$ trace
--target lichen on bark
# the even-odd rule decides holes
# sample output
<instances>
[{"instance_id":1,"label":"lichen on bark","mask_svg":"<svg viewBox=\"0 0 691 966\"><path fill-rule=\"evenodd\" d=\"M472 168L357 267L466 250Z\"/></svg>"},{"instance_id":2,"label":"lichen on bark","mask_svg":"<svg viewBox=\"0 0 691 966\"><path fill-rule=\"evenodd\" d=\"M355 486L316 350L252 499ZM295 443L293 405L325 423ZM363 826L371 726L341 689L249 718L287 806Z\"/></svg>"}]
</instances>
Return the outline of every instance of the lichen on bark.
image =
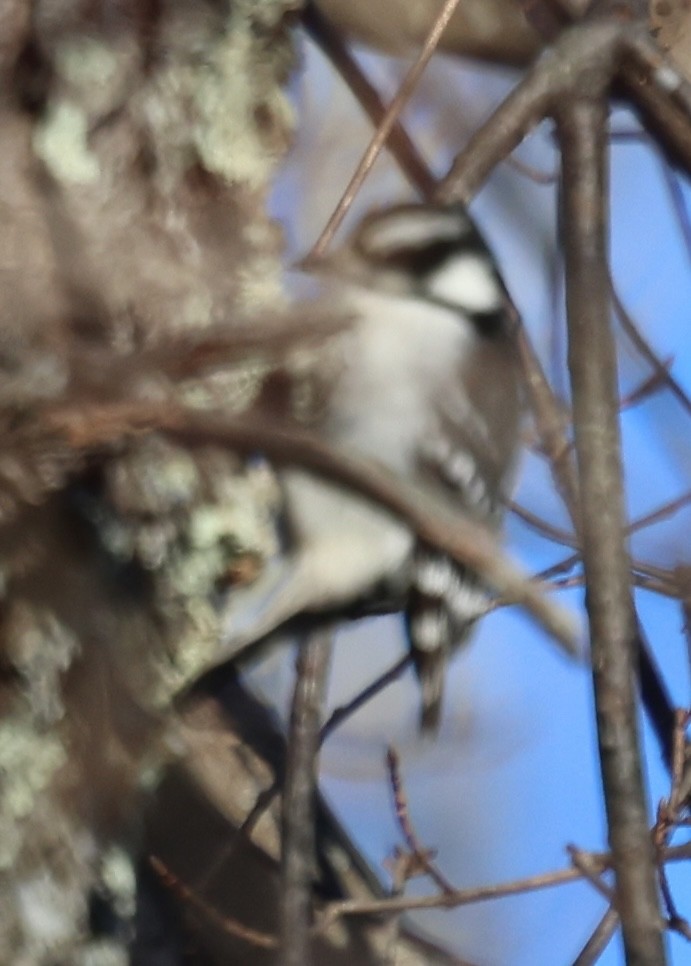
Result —
<instances>
[{"instance_id":1,"label":"lichen on bark","mask_svg":"<svg viewBox=\"0 0 691 966\"><path fill-rule=\"evenodd\" d=\"M191 0L96 0L13 0L2 9L0 136L0 421L4 429L27 425L47 406L123 391L110 382L108 358L122 367L184 332L223 331L252 324L281 306L280 232L266 214L266 195L290 140L294 120L283 88L294 60L288 15L296 5L288 0L199 3ZM102 451L84 459L57 444L53 453L28 433L20 448L15 434L0 453L0 567L2 571L0 670L0 898L0 962L124 962L124 941L95 940L89 934L89 895L109 888L107 857L114 841L128 837L139 789L154 779L171 750L164 738L174 698L204 664L219 632L212 598L242 556L273 553L276 491L265 472L247 469L231 455L208 449L190 453L154 437ZM137 399L223 399L223 384L188 380L183 388L151 372L128 387ZM239 396L255 391L251 376Z\"/></svg>"}]
</instances>

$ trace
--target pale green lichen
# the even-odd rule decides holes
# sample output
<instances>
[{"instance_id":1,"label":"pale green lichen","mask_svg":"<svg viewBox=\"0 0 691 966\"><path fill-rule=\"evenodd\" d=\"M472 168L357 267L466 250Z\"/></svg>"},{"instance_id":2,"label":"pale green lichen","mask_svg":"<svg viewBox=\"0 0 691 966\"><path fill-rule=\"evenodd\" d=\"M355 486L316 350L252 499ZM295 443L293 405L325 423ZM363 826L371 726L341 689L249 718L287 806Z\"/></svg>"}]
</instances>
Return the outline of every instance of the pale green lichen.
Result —
<instances>
[{"instance_id":1,"label":"pale green lichen","mask_svg":"<svg viewBox=\"0 0 691 966\"><path fill-rule=\"evenodd\" d=\"M70 37L57 46L55 53L55 67L58 74L67 82L77 88L86 90L109 86L116 75L118 68L118 60L115 51L93 38L82 36Z\"/></svg>"},{"instance_id":2,"label":"pale green lichen","mask_svg":"<svg viewBox=\"0 0 691 966\"><path fill-rule=\"evenodd\" d=\"M99 940L88 944L74 957L75 966L128 966L130 958L125 945L114 940Z\"/></svg>"},{"instance_id":3,"label":"pale green lichen","mask_svg":"<svg viewBox=\"0 0 691 966\"><path fill-rule=\"evenodd\" d=\"M157 579L159 600L167 600L167 623L178 630L168 642L165 655L152 655L154 671L151 700L153 707L164 708L177 693L207 669L217 653L221 628L219 613L213 601L219 584L227 575L235 560L247 552L265 561L279 550L274 516L280 493L273 475L261 465L242 476L229 474L217 480L216 502L201 504L192 508L188 519L166 557Z\"/></svg>"},{"instance_id":4,"label":"pale green lichen","mask_svg":"<svg viewBox=\"0 0 691 966\"><path fill-rule=\"evenodd\" d=\"M248 23L267 30L272 30L279 25L287 12L292 10L296 11L302 8L303 0L235 0L233 7L233 13L236 18L242 18Z\"/></svg>"},{"instance_id":5,"label":"pale green lichen","mask_svg":"<svg viewBox=\"0 0 691 966\"><path fill-rule=\"evenodd\" d=\"M206 598L239 555L250 553L265 561L278 551L275 517L278 494L274 481L268 482L258 473L228 479L226 495L218 494L220 502L202 504L192 510L182 538L170 554L166 563L166 578L174 592L184 599Z\"/></svg>"},{"instance_id":6,"label":"pale green lichen","mask_svg":"<svg viewBox=\"0 0 691 966\"><path fill-rule=\"evenodd\" d=\"M276 28L290 5L272 0L260 3L236 3L212 33L194 22L189 24L185 44L157 68L145 86L129 102L130 111L147 127L158 162L155 178L159 193L175 195L186 172L199 165L226 183L256 193L260 205L286 152L296 119L289 99L280 86L292 62L292 47ZM234 307L245 313L283 304L280 258L280 233L267 217L248 219L256 232L263 232L264 238L239 238L243 256L235 265ZM205 326L214 315L213 299L203 293L182 303L174 325L185 327Z\"/></svg>"},{"instance_id":7,"label":"pale green lichen","mask_svg":"<svg viewBox=\"0 0 691 966\"><path fill-rule=\"evenodd\" d=\"M85 112L75 103L65 100L52 106L48 111L45 118L35 129L33 140L33 147L36 155L43 161L54 176L61 181L78 184L92 184L98 180L100 172L97 158L89 148L87 139L88 129L88 121Z\"/></svg>"},{"instance_id":8,"label":"pale green lichen","mask_svg":"<svg viewBox=\"0 0 691 966\"><path fill-rule=\"evenodd\" d=\"M254 310L280 300L278 247L260 207L294 123L289 103L279 86L291 55L290 48L278 34L275 46L262 38L262 30L274 30L289 5L281 0L236 0L220 30L214 13L213 30L202 16L197 43L185 36L129 97L128 113L146 132L158 165L153 179L158 193L179 190L181 175L198 163L228 183L241 185L240 203L246 188L256 191L257 227L238 240L243 265L231 267L239 307ZM273 520L277 499L275 481L266 474L241 473L227 457L225 468L208 470L211 459L194 457L149 451L142 457L149 470L140 472L139 504L123 506L125 494L133 494L132 478L125 479L118 500L100 496L91 521L106 550L121 562L135 560L150 569L145 582L156 629L146 656L130 662L150 682L132 690L145 707L169 708L171 699L212 661L219 643L218 591L238 554L249 551L264 559L277 549ZM54 98L34 131L34 151L58 182L87 185L102 181L109 163L103 154L103 172L88 140L95 114L124 94L129 52L109 48L91 38L68 38L55 44ZM0 866L8 870L27 843L27 818L41 809L55 810L50 784L69 760L61 738L36 730L35 720L24 722L18 717L0 724ZM77 906L66 910L76 943L60 960L80 966L124 966L128 959L119 942L84 942L80 917L88 874L72 890ZM28 680L36 677L35 657L45 647L53 647L55 660L45 681L51 688L77 647L61 635L63 629L40 619L41 626L28 629L22 643ZM206 404L247 406L268 367L258 361L206 381ZM112 849L103 856L101 879L128 916L134 897L131 863L125 853ZM176 323L186 328L207 324L214 308L213 298L202 289L180 300ZM161 778L159 748L139 760L140 785ZM55 841L73 842L74 830L56 833L53 813L43 824ZM125 664L130 638L114 641L113 650ZM21 712L37 713L24 695ZM44 961L29 954L27 964Z\"/></svg>"},{"instance_id":9,"label":"pale green lichen","mask_svg":"<svg viewBox=\"0 0 691 966\"><path fill-rule=\"evenodd\" d=\"M197 465L192 454L160 437L152 437L139 446L132 448L125 458L117 461L108 470L107 494L120 512L153 519L160 518L188 505L199 497L200 477Z\"/></svg>"},{"instance_id":10,"label":"pale green lichen","mask_svg":"<svg viewBox=\"0 0 691 966\"><path fill-rule=\"evenodd\" d=\"M269 137L262 131L256 118L261 108L271 117L272 128L282 131L292 130L294 115L287 97L276 87L269 101L258 101L255 77L258 69L255 42L248 25L236 17L227 32L210 51L211 59L199 69L194 97L198 113L198 121L192 132L196 148L205 167L230 182L240 182L257 189L265 189L285 148L283 141L272 148Z\"/></svg>"},{"instance_id":11,"label":"pale green lichen","mask_svg":"<svg viewBox=\"0 0 691 966\"><path fill-rule=\"evenodd\" d=\"M64 714L61 687L61 675L71 664L80 649L78 639L72 631L56 618L50 609L20 600L12 600L8 608L7 622L9 646L9 654L13 666L24 680L24 693L29 702L36 721L43 725L57 722Z\"/></svg>"},{"instance_id":12,"label":"pale green lichen","mask_svg":"<svg viewBox=\"0 0 691 966\"><path fill-rule=\"evenodd\" d=\"M269 308L274 311L287 303L282 281L281 273L276 258L271 255L258 255L238 272L238 304L241 309L248 312L258 313L263 309Z\"/></svg>"},{"instance_id":13,"label":"pale green lichen","mask_svg":"<svg viewBox=\"0 0 691 966\"><path fill-rule=\"evenodd\" d=\"M246 361L242 364L211 374L202 380L196 380L180 387L180 397L184 404L194 409L205 410L221 407L227 411L237 414L249 408L256 399L264 379L272 367L270 363L258 359Z\"/></svg>"},{"instance_id":14,"label":"pale green lichen","mask_svg":"<svg viewBox=\"0 0 691 966\"><path fill-rule=\"evenodd\" d=\"M65 101L77 104L89 119L96 122L111 115L127 100L133 89L133 79L137 77L141 62L141 52L134 38L126 32L109 33L107 39L99 40L94 35L74 34L63 35L54 47L53 65L56 77L50 89L55 103Z\"/></svg>"},{"instance_id":15,"label":"pale green lichen","mask_svg":"<svg viewBox=\"0 0 691 966\"><path fill-rule=\"evenodd\" d=\"M79 919L84 910L84 899L70 887L74 883L66 882L46 871L39 871L29 874L20 874L13 889L16 911L27 940L27 953L32 952L35 957L32 961L39 964L63 960L62 953L70 946L74 936L75 919Z\"/></svg>"},{"instance_id":16,"label":"pale green lichen","mask_svg":"<svg viewBox=\"0 0 691 966\"><path fill-rule=\"evenodd\" d=\"M155 672L153 685L148 699L152 708L164 709L169 706L171 700L186 686L195 680L203 670L207 669L217 650L220 630L218 615L212 606L207 601L197 598L192 598L185 603L184 615L178 616L178 626L180 630L174 641L170 642L168 655L151 656Z\"/></svg>"},{"instance_id":17,"label":"pale green lichen","mask_svg":"<svg viewBox=\"0 0 691 966\"><path fill-rule=\"evenodd\" d=\"M244 226L242 233L243 247L247 253L251 253L246 263L240 267L237 280L237 302L239 309L250 317L257 319L262 311L268 310L274 313L282 307L287 307L288 301L284 288L281 262L279 255L283 250L284 242L282 230L278 223L269 219L251 221Z\"/></svg>"},{"instance_id":18,"label":"pale green lichen","mask_svg":"<svg viewBox=\"0 0 691 966\"><path fill-rule=\"evenodd\" d=\"M230 541L242 552L249 551L259 552L263 556L276 550L276 541L272 516L258 502L257 492L251 479L236 478L229 488L231 492L227 501L221 505L201 506L194 511L190 520L189 533L190 542L195 551L206 552L216 546L223 545Z\"/></svg>"},{"instance_id":19,"label":"pale green lichen","mask_svg":"<svg viewBox=\"0 0 691 966\"><path fill-rule=\"evenodd\" d=\"M214 301L210 293L200 289L189 294L182 303L177 324L183 329L187 329L206 326L212 316Z\"/></svg>"},{"instance_id":20,"label":"pale green lichen","mask_svg":"<svg viewBox=\"0 0 691 966\"><path fill-rule=\"evenodd\" d=\"M294 114L288 98L276 82L275 69L268 52L260 51L250 18L233 11L222 29L190 46L185 60L175 60L158 70L150 85L136 101L158 143L164 164L157 172L163 188L176 186L181 169L188 169L197 159L208 170L230 183L239 183L262 192L266 190L287 146L287 136L294 126Z\"/></svg>"},{"instance_id":21,"label":"pale green lichen","mask_svg":"<svg viewBox=\"0 0 691 966\"><path fill-rule=\"evenodd\" d=\"M0 724L0 868L6 869L11 866L21 844L21 836L16 834L16 823L30 815L34 808L37 797L47 788L57 770L65 764L66 752L59 738L47 733L37 733L28 726L10 718Z\"/></svg>"},{"instance_id":22,"label":"pale green lichen","mask_svg":"<svg viewBox=\"0 0 691 966\"><path fill-rule=\"evenodd\" d=\"M123 918L128 918L134 914L136 907L136 874L131 856L122 848L116 845L111 845L102 855L100 861L100 880L107 891L109 899L117 915Z\"/></svg>"}]
</instances>

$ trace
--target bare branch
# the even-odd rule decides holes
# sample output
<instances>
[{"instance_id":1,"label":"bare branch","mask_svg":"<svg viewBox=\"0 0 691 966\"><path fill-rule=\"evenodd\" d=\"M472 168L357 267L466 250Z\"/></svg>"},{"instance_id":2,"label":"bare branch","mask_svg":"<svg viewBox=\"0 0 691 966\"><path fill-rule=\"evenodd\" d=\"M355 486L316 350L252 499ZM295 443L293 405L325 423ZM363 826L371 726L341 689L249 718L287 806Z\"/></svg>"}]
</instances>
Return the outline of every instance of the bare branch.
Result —
<instances>
[{"instance_id":1,"label":"bare branch","mask_svg":"<svg viewBox=\"0 0 691 966\"><path fill-rule=\"evenodd\" d=\"M627 39L627 51L634 63L639 66L645 75L648 89L662 93L686 118L687 124L691 118L691 84L671 60L662 51L646 30L639 30L631 33ZM643 22L647 12L644 8L642 18Z\"/></svg>"},{"instance_id":2,"label":"bare branch","mask_svg":"<svg viewBox=\"0 0 691 966\"><path fill-rule=\"evenodd\" d=\"M315 837L315 807L320 721L332 641L331 629L325 629L312 632L301 645L296 668L296 681L290 720L282 809L280 911L282 966L310 966L311 960L309 937L312 903L312 884L316 876L317 856Z\"/></svg>"},{"instance_id":3,"label":"bare branch","mask_svg":"<svg viewBox=\"0 0 691 966\"><path fill-rule=\"evenodd\" d=\"M597 78L592 78L591 96L565 104L558 120L563 162L563 201L570 372L574 403L575 436L581 493L581 522L600 755L606 808L617 881L617 902L628 959L630 963L663 964L665 959L657 894L654 854L649 834L636 713L636 630L629 574L630 566L624 539L624 518L614 343L610 327L610 290L606 258L605 220L606 216L606 110L603 87L597 88Z\"/></svg>"},{"instance_id":4,"label":"bare branch","mask_svg":"<svg viewBox=\"0 0 691 966\"><path fill-rule=\"evenodd\" d=\"M658 853L662 853L672 835L683 819L682 813L686 803L686 791L684 787L684 775L687 750L686 731L691 715L688 711L678 709L675 714L673 723L671 785L669 797L661 800L658 806L657 818L653 832L653 840ZM659 871L660 889L667 912L670 928L684 935L687 939L691 938L691 930L687 921L679 914L674 900L664 864L660 862Z\"/></svg>"},{"instance_id":5,"label":"bare branch","mask_svg":"<svg viewBox=\"0 0 691 966\"><path fill-rule=\"evenodd\" d=\"M469 202L479 189L494 166L513 151L539 121L551 114L565 96L575 91L593 75L614 70L619 60L623 36L621 25L604 20L584 24L565 30L553 47L545 51L526 76L504 100L485 124L478 130L455 160L446 176L439 184L437 195L440 200Z\"/></svg>"},{"instance_id":6,"label":"bare branch","mask_svg":"<svg viewBox=\"0 0 691 966\"><path fill-rule=\"evenodd\" d=\"M212 922L223 931L243 940L252 946L269 949L277 948L278 943L275 936L249 928L231 917L222 915L210 904L204 901L195 891L191 889L164 864L161 859L156 856L150 856L149 860L152 867L165 886L177 895L186 904L192 907L205 918Z\"/></svg>"},{"instance_id":7,"label":"bare branch","mask_svg":"<svg viewBox=\"0 0 691 966\"><path fill-rule=\"evenodd\" d=\"M420 909L443 908L454 908L479 902L553 887L574 882L583 878L582 872L574 867L561 870L527 877L502 884L455 890L450 893L437 893L433 896L411 897L398 896L386 899L362 902L355 900L338 901L328 904L318 918L317 927L320 930L326 929L338 916L382 914L393 914Z\"/></svg>"},{"instance_id":8,"label":"bare branch","mask_svg":"<svg viewBox=\"0 0 691 966\"><path fill-rule=\"evenodd\" d=\"M345 900L326 904L315 925L316 931L324 931L337 917L356 915L396 914L410 910L438 908L453 908L478 902L503 898L507 896L531 892L579 881L585 877L580 869L573 867L510 881L502 884L456 890L452 892L419 897L396 897L371 901ZM688 860L691 856L691 844L665 848L660 858L666 862ZM594 870L599 867L601 871L612 868L613 861L610 853L589 853L589 870Z\"/></svg>"},{"instance_id":9,"label":"bare branch","mask_svg":"<svg viewBox=\"0 0 691 966\"><path fill-rule=\"evenodd\" d=\"M550 40L555 37L559 23L575 23L584 15L594 17L612 15L612 19L619 22L623 42L627 55L617 67L618 76L645 126L675 163L681 163L687 171L691 171L691 126L689 122L689 85L671 61L665 57L649 36L647 18L649 12L647 0L618 0L614 2L577 3L572 0L543 0L543 4L554 14L554 22L536 19L535 24Z\"/></svg>"}]
</instances>

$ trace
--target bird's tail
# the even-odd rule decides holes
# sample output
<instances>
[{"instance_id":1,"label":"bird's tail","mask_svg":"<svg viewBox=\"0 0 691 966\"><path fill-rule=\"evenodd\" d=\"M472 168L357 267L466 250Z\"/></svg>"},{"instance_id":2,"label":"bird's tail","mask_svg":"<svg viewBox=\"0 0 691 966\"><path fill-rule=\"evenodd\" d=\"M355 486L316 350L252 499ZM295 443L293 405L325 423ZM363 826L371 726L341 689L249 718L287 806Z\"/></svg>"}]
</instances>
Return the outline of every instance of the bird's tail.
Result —
<instances>
[{"instance_id":1,"label":"bird's tail","mask_svg":"<svg viewBox=\"0 0 691 966\"><path fill-rule=\"evenodd\" d=\"M440 724L447 664L451 652L467 640L474 624L487 607L487 597L476 576L438 552L419 545L416 551L406 613L406 622L410 651L421 688L420 728L422 732L436 734Z\"/></svg>"},{"instance_id":2,"label":"bird's tail","mask_svg":"<svg viewBox=\"0 0 691 966\"><path fill-rule=\"evenodd\" d=\"M447 659L447 654L438 650L431 652L426 652L418 648L411 647L413 660L421 691L419 722L419 728L421 733L429 735L436 735L440 728Z\"/></svg>"}]
</instances>

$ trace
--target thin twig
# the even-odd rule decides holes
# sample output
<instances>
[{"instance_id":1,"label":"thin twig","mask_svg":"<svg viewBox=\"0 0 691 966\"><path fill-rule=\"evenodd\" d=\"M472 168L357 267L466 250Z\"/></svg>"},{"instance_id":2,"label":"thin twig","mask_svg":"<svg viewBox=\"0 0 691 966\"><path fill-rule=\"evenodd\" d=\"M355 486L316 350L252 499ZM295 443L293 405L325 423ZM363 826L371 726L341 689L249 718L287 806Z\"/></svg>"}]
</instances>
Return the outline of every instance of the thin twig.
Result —
<instances>
[{"instance_id":1,"label":"thin twig","mask_svg":"<svg viewBox=\"0 0 691 966\"><path fill-rule=\"evenodd\" d=\"M537 532L558 544L573 547L578 545L577 538L572 534L550 523L531 511L513 501L507 501L507 506L509 510L531 528Z\"/></svg>"},{"instance_id":2,"label":"thin twig","mask_svg":"<svg viewBox=\"0 0 691 966\"><path fill-rule=\"evenodd\" d=\"M658 508L652 511L632 522L627 528L627 533L632 534L662 521L675 514L691 503L691 489L673 500L668 501Z\"/></svg>"},{"instance_id":3,"label":"thin twig","mask_svg":"<svg viewBox=\"0 0 691 966\"><path fill-rule=\"evenodd\" d=\"M656 372L647 377L637 386L620 399L619 407L621 412L639 405L658 393L665 388L665 379L661 374ZM670 371L674 359L668 358L661 361L666 371Z\"/></svg>"},{"instance_id":4,"label":"thin twig","mask_svg":"<svg viewBox=\"0 0 691 966\"><path fill-rule=\"evenodd\" d=\"M691 401L684 390L671 373L666 365L657 355L643 336L615 290L613 283L611 285L614 308L623 330L639 354L646 360L660 380L665 384L689 415L691 415Z\"/></svg>"},{"instance_id":5,"label":"thin twig","mask_svg":"<svg viewBox=\"0 0 691 966\"><path fill-rule=\"evenodd\" d=\"M164 885L179 897L181 901L192 907L204 917L215 924L219 929L256 947L271 949L277 948L278 942L277 937L245 926L233 918L221 915L213 906L203 900L166 866L158 856L150 855L149 861L154 871L159 877Z\"/></svg>"},{"instance_id":6,"label":"thin twig","mask_svg":"<svg viewBox=\"0 0 691 966\"><path fill-rule=\"evenodd\" d=\"M539 581L549 581L558 576L568 572L581 563L581 553L580 552L572 554L565 558L535 574L535 579Z\"/></svg>"},{"instance_id":7,"label":"thin twig","mask_svg":"<svg viewBox=\"0 0 691 966\"><path fill-rule=\"evenodd\" d=\"M377 900L341 900L328 904L318 919L317 928L321 931L325 930L334 920L341 916L384 914L392 914L419 909L444 908L454 908L475 903L543 889L574 882L583 878L581 871L575 868L531 876L498 885L483 886L456 890L451 893L437 893L432 896L415 897L411 896Z\"/></svg>"},{"instance_id":8,"label":"thin twig","mask_svg":"<svg viewBox=\"0 0 691 966\"><path fill-rule=\"evenodd\" d=\"M409 909L450 908L571 883L584 877L578 868L570 868L511 881L497 885L466 889L424 897L414 898L400 896L376 900L340 900L327 904L321 912L313 928L313 933L323 933L337 919L342 915L397 914ZM277 937L250 929L232 919L222 916L168 869L158 857L150 857L151 863L165 885L225 931L265 948L275 948L278 944ZM660 861L687 861L691 856L691 844L664 848L660 856ZM590 868L604 871L611 867L611 856L607 853L590 853L589 858Z\"/></svg>"},{"instance_id":9,"label":"thin twig","mask_svg":"<svg viewBox=\"0 0 691 966\"><path fill-rule=\"evenodd\" d=\"M329 736L349 718L385 688L399 678L411 664L411 655L405 655L362 690L348 703L335 709L321 728L319 734L319 748L323 745ZM250 836L259 821L281 792L283 778L279 776L267 787L258 794L252 807L228 844L223 848L201 881L202 885L209 882L217 873L220 868L229 861L241 840Z\"/></svg>"},{"instance_id":10,"label":"thin twig","mask_svg":"<svg viewBox=\"0 0 691 966\"><path fill-rule=\"evenodd\" d=\"M400 770L400 759L395 749L390 745L387 751L387 764L394 801L395 811L399 826L414 862L414 868L427 874L443 893L451 893L455 891L453 884L445 877L432 860L431 852L423 846L418 837L410 817L407 799Z\"/></svg>"},{"instance_id":11,"label":"thin twig","mask_svg":"<svg viewBox=\"0 0 691 966\"><path fill-rule=\"evenodd\" d=\"M434 53L440 38L460 1L461 0L445 0L413 65L406 75L389 107L380 122L364 154L342 196L319 238L305 261L316 260L324 253L387 140L404 107L414 92L421 76Z\"/></svg>"},{"instance_id":12,"label":"thin twig","mask_svg":"<svg viewBox=\"0 0 691 966\"><path fill-rule=\"evenodd\" d=\"M671 582L664 582L633 572L632 577L633 585L638 588L670 599L678 599L678 592Z\"/></svg>"},{"instance_id":13,"label":"thin twig","mask_svg":"<svg viewBox=\"0 0 691 966\"><path fill-rule=\"evenodd\" d=\"M303 12L303 22L310 35L330 60L376 128L385 120L387 110L377 90L371 83L344 41L341 32L335 29L313 2L308 2ZM423 198L430 198L436 184L436 180L400 120L396 120L391 127L386 145L395 159L404 175Z\"/></svg>"},{"instance_id":14,"label":"thin twig","mask_svg":"<svg viewBox=\"0 0 691 966\"><path fill-rule=\"evenodd\" d=\"M276 778L268 787L259 792L252 807L241 824L232 836L230 841L219 854L210 871L205 878L208 883L222 866L230 861L236 849L242 841L250 838L260 819L271 806L282 787L282 778Z\"/></svg>"},{"instance_id":15,"label":"thin twig","mask_svg":"<svg viewBox=\"0 0 691 966\"><path fill-rule=\"evenodd\" d=\"M403 896L405 887L410 877L411 856L398 847L394 847L391 857L385 860L384 865L391 873L391 887L389 893L391 897ZM395 950L399 941L401 921L401 916L391 916L388 923L386 947L386 957L385 962L395 962Z\"/></svg>"},{"instance_id":16,"label":"thin twig","mask_svg":"<svg viewBox=\"0 0 691 966\"><path fill-rule=\"evenodd\" d=\"M591 854L573 845L567 845L567 850L573 864L591 884L596 891L611 904L615 904L615 897L613 889L601 879L602 871L601 867L597 862L593 862Z\"/></svg>"},{"instance_id":17,"label":"thin twig","mask_svg":"<svg viewBox=\"0 0 691 966\"><path fill-rule=\"evenodd\" d=\"M432 896L412 897L395 897L386 899L361 901L356 899L338 900L326 905L320 914L315 925L316 932L324 932L339 916L364 915L386 915L419 909L454 908L482 901L488 901L572 883L583 879L583 874L578 868L570 868L536 875L499 884L455 890L451 893L438 893ZM691 856L691 844L665 848L661 857L663 861L687 861ZM591 853L592 869L600 866L602 871L612 868L612 857L610 853Z\"/></svg>"},{"instance_id":18,"label":"thin twig","mask_svg":"<svg viewBox=\"0 0 691 966\"><path fill-rule=\"evenodd\" d=\"M678 512L691 503L691 491L687 491L679 497L667 502L634 521L627 526L625 531L627 535L631 535L653 525L661 522ZM568 572L581 561L581 552L570 555L535 575L536 580L545 581L550 580L561 573ZM650 569L638 561L632 561L632 568L651 573ZM545 534L549 535L547 528L551 526L538 518L540 527ZM676 596L679 590L675 587L670 585L670 592L672 596ZM565 543L566 541L560 538L558 542ZM670 584L674 581L669 574ZM664 576L658 572L657 577Z\"/></svg>"},{"instance_id":19,"label":"thin twig","mask_svg":"<svg viewBox=\"0 0 691 966\"><path fill-rule=\"evenodd\" d=\"M677 172L672 167L663 157L661 163L663 178L667 187L683 240L687 258L691 261L691 220Z\"/></svg>"},{"instance_id":20,"label":"thin twig","mask_svg":"<svg viewBox=\"0 0 691 966\"><path fill-rule=\"evenodd\" d=\"M689 666L691 666L691 566L684 564L677 567L675 571L675 576L677 588L677 594L680 600L680 604L682 620L682 628L686 645L686 655Z\"/></svg>"},{"instance_id":21,"label":"thin twig","mask_svg":"<svg viewBox=\"0 0 691 966\"><path fill-rule=\"evenodd\" d=\"M683 787L687 745L686 731L691 715L687 710L676 709L673 723L671 783L670 793L667 799L662 799L658 806L657 819L653 832L653 840L659 854L663 852L682 817L681 812L685 805L685 792ZM690 939L689 923L678 913L664 865L661 861L658 868L660 889L668 915L670 927Z\"/></svg>"},{"instance_id":22,"label":"thin twig","mask_svg":"<svg viewBox=\"0 0 691 966\"><path fill-rule=\"evenodd\" d=\"M457 890L452 893L418 897L400 897L370 901L348 900L339 900L326 906L316 925L321 932L341 915L395 914L407 910L438 908L453 908L478 902L497 899L579 881L584 877L580 869L571 868L531 876L497 885L485 886ZM687 845L667 849L664 856L665 860L687 860L691 851L691 846ZM594 865L601 861L603 871L611 866L611 856L607 853L591 853Z\"/></svg>"},{"instance_id":23,"label":"thin twig","mask_svg":"<svg viewBox=\"0 0 691 966\"><path fill-rule=\"evenodd\" d=\"M558 172L554 171L542 171L512 155L505 159L507 165L532 182L539 185L546 186L555 184L558 179Z\"/></svg>"},{"instance_id":24,"label":"thin twig","mask_svg":"<svg viewBox=\"0 0 691 966\"><path fill-rule=\"evenodd\" d=\"M585 586L585 578L583 574L577 574L570 577L557 579L551 582L549 586L551 590L556 592Z\"/></svg>"},{"instance_id":25,"label":"thin twig","mask_svg":"<svg viewBox=\"0 0 691 966\"><path fill-rule=\"evenodd\" d=\"M611 940L619 925L619 916L615 909L610 906L574 961L572 966L592 966L597 962Z\"/></svg>"},{"instance_id":26,"label":"thin twig","mask_svg":"<svg viewBox=\"0 0 691 966\"><path fill-rule=\"evenodd\" d=\"M320 731L320 745L347 719L389 685L399 678L412 665L412 659L410 655L405 655L362 690L349 702L335 709Z\"/></svg>"}]
</instances>

